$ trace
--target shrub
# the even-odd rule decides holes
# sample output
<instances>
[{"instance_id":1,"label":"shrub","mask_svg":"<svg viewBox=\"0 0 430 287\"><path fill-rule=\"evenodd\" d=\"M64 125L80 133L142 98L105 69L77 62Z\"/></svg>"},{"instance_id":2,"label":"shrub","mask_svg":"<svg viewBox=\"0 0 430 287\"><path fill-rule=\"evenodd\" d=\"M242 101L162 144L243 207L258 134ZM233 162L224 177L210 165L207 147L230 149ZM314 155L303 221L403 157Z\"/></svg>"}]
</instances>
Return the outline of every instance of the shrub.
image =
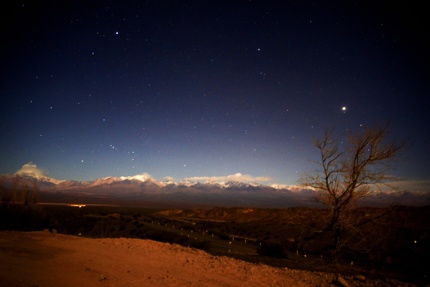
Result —
<instances>
[{"instance_id":1,"label":"shrub","mask_svg":"<svg viewBox=\"0 0 430 287\"><path fill-rule=\"evenodd\" d=\"M257 252L258 252L259 255L276 258L287 258L287 255L283 248L284 247L279 244L270 242L263 242Z\"/></svg>"}]
</instances>

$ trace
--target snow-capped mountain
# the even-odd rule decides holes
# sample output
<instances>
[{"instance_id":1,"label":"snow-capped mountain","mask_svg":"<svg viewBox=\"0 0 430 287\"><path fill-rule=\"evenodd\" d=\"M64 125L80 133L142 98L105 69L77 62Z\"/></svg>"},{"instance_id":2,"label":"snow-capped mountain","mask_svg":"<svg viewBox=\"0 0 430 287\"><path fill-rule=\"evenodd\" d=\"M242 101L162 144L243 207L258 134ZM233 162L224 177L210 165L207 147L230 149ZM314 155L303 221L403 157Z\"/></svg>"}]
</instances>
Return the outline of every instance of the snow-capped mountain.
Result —
<instances>
[{"instance_id":1,"label":"snow-capped mountain","mask_svg":"<svg viewBox=\"0 0 430 287\"><path fill-rule=\"evenodd\" d=\"M175 205L216 206L245 206L278 207L297 205L306 205L306 199L298 197L291 197L292 193L286 189L282 190L254 183L247 183L236 181L217 182L211 181L202 182L186 180L177 182L171 179L159 181L146 174L132 176L110 177L101 178L91 181L81 181L59 180L16 175L0 175L0 182L7 190L22 189L25 185L37 190L41 200L66 202L70 200L106 202L144 203L151 203Z\"/></svg>"},{"instance_id":2,"label":"snow-capped mountain","mask_svg":"<svg viewBox=\"0 0 430 287\"><path fill-rule=\"evenodd\" d=\"M141 175L114 177L105 177L90 181L57 180L45 176L41 177L36 177L17 175L0 175L0 184L3 193L18 191L24 189L37 191L41 201L56 202L66 202L70 201L87 202L129 204L158 206L162 205L201 206L229 206L252 207L271 207L308 206L321 206L313 199L317 191L299 186L271 185L233 181L218 182L212 181L203 182L186 180L177 182L169 178L163 181L159 181L146 174ZM386 193L366 199L366 205L383 205L394 201L398 203L404 202L408 204L419 203L416 205L430 204L430 197L427 193L423 195L407 192L400 194L392 194Z\"/></svg>"},{"instance_id":3,"label":"snow-capped mountain","mask_svg":"<svg viewBox=\"0 0 430 287\"><path fill-rule=\"evenodd\" d=\"M0 175L0 186L7 188L13 188L19 186L24 186L30 188L36 186L40 189L52 189L66 181L51 178L44 176L40 176L36 177L24 175Z\"/></svg>"},{"instance_id":4,"label":"snow-capped mountain","mask_svg":"<svg viewBox=\"0 0 430 287\"><path fill-rule=\"evenodd\" d=\"M160 188L165 186L165 184L159 181L153 179L149 177L145 177L133 176L127 177L123 176L121 177L108 177L97 179L93 181L89 182L89 186L92 187L102 186L107 187L107 186L124 185L131 185L148 186L152 185Z\"/></svg>"}]
</instances>

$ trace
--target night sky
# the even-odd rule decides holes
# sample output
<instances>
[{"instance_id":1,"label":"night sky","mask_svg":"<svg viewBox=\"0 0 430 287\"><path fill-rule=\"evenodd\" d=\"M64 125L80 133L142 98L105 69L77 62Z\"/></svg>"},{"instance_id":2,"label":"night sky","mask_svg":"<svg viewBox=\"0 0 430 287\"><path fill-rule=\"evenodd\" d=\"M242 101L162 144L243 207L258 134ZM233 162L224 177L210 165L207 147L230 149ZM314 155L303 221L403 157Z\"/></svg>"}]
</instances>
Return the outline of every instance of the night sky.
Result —
<instances>
[{"instance_id":1,"label":"night sky","mask_svg":"<svg viewBox=\"0 0 430 287\"><path fill-rule=\"evenodd\" d=\"M312 138L320 136L325 129L334 128L343 135L389 121L393 137L398 139L411 138L414 144L401 154L393 173L411 184L408 188L430 190L430 154L429 67L428 23L425 6L409 1L231 1L3 1L1 5L1 77L0 174L12 174L30 162L50 177L61 179L88 180L109 176L126 176L147 173L161 181L168 175L177 181L199 177L223 177L238 173L263 184L296 184L302 173L314 170L318 152L312 145Z\"/></svg>"}]
</instances>

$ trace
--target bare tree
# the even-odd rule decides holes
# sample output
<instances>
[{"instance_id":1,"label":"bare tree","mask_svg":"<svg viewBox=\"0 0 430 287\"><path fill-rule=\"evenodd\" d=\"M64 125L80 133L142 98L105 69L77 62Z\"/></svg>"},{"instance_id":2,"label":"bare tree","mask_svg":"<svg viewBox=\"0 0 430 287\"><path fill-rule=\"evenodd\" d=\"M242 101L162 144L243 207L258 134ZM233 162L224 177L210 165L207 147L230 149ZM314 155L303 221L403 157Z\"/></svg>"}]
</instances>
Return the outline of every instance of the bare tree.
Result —
<instances>
[{"instance_id":1,"label":"bare tree","mask_svg":"<svg viewBox=\"0 0 430 287\"><path fill-rule=\"evenodd\" d=\"M388 125L380 127L368 128L356 134L350 134L346 142L342 143L334 134L333 130L329 131L325 131L321 139L316 139L314 145L319 149L320 153L319 170L314 174L307 175L302 178L302 184L316 189L320 192L316 199L331 209L330 218L326 230L335 230L335 235L334 248L335 252L339 249L340 237L343 229L348 221L349 213L357 199L367 196L373 190L380 184L393 179L387 173L390 167L388 164L398 153L405 146L405 142L400 144L395 141L389 139Z\"/></svg>"}]
</instances>

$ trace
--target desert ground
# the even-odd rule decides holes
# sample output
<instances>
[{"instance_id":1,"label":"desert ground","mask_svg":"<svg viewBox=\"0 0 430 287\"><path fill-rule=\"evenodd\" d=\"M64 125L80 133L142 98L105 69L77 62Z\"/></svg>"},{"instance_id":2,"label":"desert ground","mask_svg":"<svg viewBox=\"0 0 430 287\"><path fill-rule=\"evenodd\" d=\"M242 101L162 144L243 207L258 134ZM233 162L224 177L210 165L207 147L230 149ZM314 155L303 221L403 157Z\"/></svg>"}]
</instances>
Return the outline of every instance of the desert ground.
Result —
<instances>
[{"instance_id":1,"label":"desert ground","mask_svg":"<svg viewBox=\"0 0 430 287\"><path fill-rule=\"evenodd\" d=\"M285 268L277 268L259 264L250 263L222 256L213 256L203 251L174 244L164 243L148 240L123 238L107 239L96 239L51 233L49 231L23 232L1 231L0 236L0 286L44 287L55 286L67 287L72 286L172 286L357 286L413 286L397 281L373 281L361 276L350 277L346 276L339 278L337 274L296 270Z\"/></svg>"}]
</instances>

